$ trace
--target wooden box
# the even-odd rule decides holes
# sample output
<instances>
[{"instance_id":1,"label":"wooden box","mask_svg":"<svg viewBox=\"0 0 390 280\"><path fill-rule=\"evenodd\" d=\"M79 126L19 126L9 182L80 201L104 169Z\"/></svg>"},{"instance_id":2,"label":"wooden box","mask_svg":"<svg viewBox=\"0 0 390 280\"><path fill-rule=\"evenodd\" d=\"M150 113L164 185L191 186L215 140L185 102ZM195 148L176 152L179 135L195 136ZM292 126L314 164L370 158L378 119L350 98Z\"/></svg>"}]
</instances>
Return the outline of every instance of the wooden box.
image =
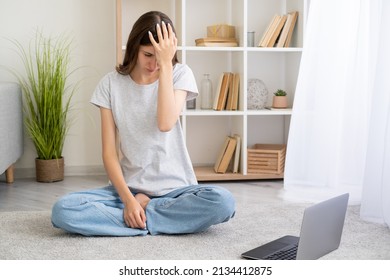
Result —
<instances>
[{"instance_id":1,"label":"wooden box","mask_svg":"<svg viewBox=\"0 0 390 280\"><path fill-rule=\"evenodd\" d=\"M235 38L235 26L234 26L223 24L219 25L217 25L207 26L207 37L216 38Z\"/></svg>"},{"instance_id":2,"label":"wooden box","mask_svg":"<svg viewBox=\"0 0 390 280\"><path fill-rule=\"evenodd\" d=\"M257 173L280 174L284 172L284 167L286 152L286 145L282 144L256 144L251 148L247 148L247 173L250 174Z\"/></svg>"}]
</instances>

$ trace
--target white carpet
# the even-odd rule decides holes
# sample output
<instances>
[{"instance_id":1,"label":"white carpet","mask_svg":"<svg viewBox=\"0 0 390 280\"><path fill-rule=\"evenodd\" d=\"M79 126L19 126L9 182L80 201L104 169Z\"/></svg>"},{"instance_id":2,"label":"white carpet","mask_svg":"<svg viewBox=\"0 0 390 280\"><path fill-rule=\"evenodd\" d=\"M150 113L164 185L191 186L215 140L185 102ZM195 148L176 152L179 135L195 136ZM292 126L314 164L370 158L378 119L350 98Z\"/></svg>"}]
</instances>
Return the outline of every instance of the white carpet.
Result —
<instances>
[{"instance_id":1,"label":"white carpet","mask_svg":"<svg viewBox=\"0 0 390 280\"><path fill-rule=\"evenodd\" d=\"M51 259L90 260L111 259L115 260L124 259L154 260L167 259L187 260L192 259L205 260L210 259L231 260L240 259L240 253L287 234L298 235L304 207L309 205L286 203L253 203L254 200L242 198L237 203L237 212L235 217L227 223L215 226L200 234L172 236L118 237L86 237L68 234L51 226L49 211L21 212L0 212L0 260L19 259L28 260L35 259L42 260ZM390 231L386 226L364 222L359 219L359 206L349 206L342 241L339 249L323 257L323 259L390 259Z\"/></svg>"}]
</instances>

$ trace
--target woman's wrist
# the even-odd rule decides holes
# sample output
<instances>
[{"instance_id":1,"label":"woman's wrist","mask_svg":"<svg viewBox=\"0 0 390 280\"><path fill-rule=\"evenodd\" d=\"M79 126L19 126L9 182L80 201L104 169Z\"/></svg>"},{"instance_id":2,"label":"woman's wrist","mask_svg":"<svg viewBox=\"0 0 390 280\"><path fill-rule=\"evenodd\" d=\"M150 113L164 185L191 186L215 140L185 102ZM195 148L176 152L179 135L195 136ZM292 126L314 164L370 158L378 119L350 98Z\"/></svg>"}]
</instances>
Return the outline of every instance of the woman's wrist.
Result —
<instances>
[{"instance_id":1,"label":"woman's wrist","mask_svg":"<svg viewBox=\"0 0 390 280\"><path fill-rule=\"evenodd\" d=\"M160 62L159 64L160 72L162 71L166 71L174 69L173 68L172 61L167 61L165 62Z\"/></svg>"},{"instance_id":2,"label":"woman's wrist","mask_svg":"<svg viewBox=\"0 0 390 280\"><path fill-rule=\"evenodd\" d=\"M134 203L134 201L136 201L133 195L131 194L130 196L125 198L126 199L122 199L122 203L123 203L125 207L130 205Z\"/></svg>"},{"instance_id":3,"label":"woman's wrist","mask_svg":"<svg viewBox=\"0 0 390 280\"><path fill-rule=\"evenodd\" d=\"M135 201L135 197L134 196L131 192L128 186L127 188L128 191L127 191L121 195L120 195L122 203L126 206L126 205L130 205L131 204Z\"/></svg>"}]
</instances>

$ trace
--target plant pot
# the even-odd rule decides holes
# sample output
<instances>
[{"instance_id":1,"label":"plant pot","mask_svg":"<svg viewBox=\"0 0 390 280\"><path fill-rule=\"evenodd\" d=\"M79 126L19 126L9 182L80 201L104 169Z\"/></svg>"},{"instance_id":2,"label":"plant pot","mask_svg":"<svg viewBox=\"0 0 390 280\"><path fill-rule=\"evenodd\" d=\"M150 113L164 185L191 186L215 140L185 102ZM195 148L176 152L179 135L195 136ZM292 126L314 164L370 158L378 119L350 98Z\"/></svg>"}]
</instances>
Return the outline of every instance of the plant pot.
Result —
<instances>
[{"instance_id":1,"label":"plant pot","mask_svg":"<svg viewBox=\"0 0 390 280\"><path fill-rule=\"evenodd\" d=\"M64 179L64 158L62 157L58 159L45 160L39 159L38 158L35 160L36 166L36 180L39 182L45 182L47 183L61 181Z\"/></svg>"},{"instance_id":2,"label":"plant pot","mask_svg":"<svg viewBox=\"0 0 390 280\"><path fill-rule=\"evenodd\" d=\"M275 108L287 108L288 106L288 101L287 96L274 96L273 98L273 102L272 107Z\"/></svg>"}]
</instances>

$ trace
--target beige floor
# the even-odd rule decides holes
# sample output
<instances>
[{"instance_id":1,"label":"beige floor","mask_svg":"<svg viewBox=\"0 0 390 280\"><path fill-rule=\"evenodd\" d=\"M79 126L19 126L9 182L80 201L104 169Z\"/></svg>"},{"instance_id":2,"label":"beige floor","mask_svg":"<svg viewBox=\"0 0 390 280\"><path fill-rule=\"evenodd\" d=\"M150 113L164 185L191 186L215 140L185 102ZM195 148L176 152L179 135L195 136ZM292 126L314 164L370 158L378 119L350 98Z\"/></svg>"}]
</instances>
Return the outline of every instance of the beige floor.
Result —
<instances>
[{"instance_id":1,"label":"beige floor","mask_svg":"<svg viewBox=\"0 0 390 280\"><path fill-rule=\"evenodd\" d=\"M66 177L62 182L48 183L39 183L35 181L35 178L21 179L16 178L14 184L6 184L3 175L0 179L0 211L31 211L50 210L54 202L61 196L69 192L105 186L109 180L104 176L76 176ZM270 201L281 200L278 196L282 188L283 180L257 180L255 181L241 181L219 182L200 182L204 184L208 183L223 186L230 190L235 196L260 197L263 202L265 198ZM249 188L242 188L243 185L251 187Z\"/></svg>"}]
</instances>

